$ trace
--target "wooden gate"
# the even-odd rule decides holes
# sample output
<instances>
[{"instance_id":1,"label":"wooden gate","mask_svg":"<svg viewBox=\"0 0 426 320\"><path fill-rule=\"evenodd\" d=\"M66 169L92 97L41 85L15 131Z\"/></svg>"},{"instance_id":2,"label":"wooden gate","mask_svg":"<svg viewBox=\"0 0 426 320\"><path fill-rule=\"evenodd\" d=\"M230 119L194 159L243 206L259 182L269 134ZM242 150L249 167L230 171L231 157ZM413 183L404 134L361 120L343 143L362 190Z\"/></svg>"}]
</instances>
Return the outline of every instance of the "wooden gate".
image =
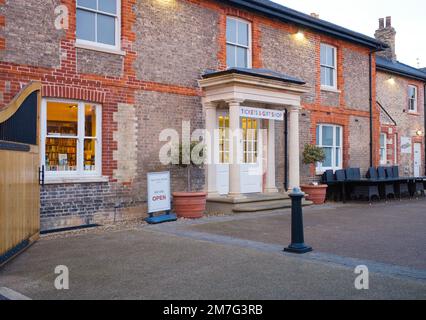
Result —
<instances>
[{"instance_id":1,"label":"wooden gate","mask_svg":"<svg viewBox=\"0 0 426 320\"><path fill-rule=\"evenodd\" d=\"M39 162L39 112L41 88L41 83L33 82L27 86L13 99L11 103L0 111L0 266L16 255L38 239L40 228L40 213Z\"/></svg>"}]
</instances>

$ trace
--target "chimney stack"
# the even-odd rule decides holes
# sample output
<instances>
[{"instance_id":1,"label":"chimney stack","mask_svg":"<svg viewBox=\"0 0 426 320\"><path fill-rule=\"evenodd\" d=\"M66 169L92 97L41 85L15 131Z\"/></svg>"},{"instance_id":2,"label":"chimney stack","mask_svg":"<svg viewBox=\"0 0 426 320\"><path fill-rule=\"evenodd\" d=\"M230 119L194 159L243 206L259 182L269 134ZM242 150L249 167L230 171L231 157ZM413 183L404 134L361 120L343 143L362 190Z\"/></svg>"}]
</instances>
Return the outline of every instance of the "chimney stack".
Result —
<instances>
[{"instance_id":1,"label":"chimney stack","mask_svg":"<svg viewBox=\"0 0 426 320\"><path fill-rule=\"evenodd\" d=\"M389 15L388 17L379 19L379 29L375 33L375 38L380 41L388 45L390 47L384 50L386 51L378 52L377 54L387 59L391 60L395 62L397 59L395 49L396 32L392 25L391 17Z\"/></svg>"}]
</instances>

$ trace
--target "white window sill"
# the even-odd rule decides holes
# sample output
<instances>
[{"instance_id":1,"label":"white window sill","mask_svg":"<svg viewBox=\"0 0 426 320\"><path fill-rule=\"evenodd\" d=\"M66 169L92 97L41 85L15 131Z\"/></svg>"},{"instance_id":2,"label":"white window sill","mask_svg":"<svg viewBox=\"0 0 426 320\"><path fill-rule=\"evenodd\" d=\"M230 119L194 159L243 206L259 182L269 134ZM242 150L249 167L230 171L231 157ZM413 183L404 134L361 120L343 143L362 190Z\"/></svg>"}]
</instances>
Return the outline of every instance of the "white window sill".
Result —
<instances>
[{"instance_id":1,"label":"white window sill","mask_svg":"<svg viewBox=\"0 0 426 320\"><path fill-rule=\"evenodd\" d=\"M321 91L331 92L336 93L341 93L341 90L338 90L337 88L325 86L321 86Z\"/></svg>"},{"instance_id":2,"label":"white window sill","mask_svg":"<svg viewBox=\"0 0 426 320\"><path fill-rule=\"evenodd\" d=\"M418 111L416 110L408 110L407 114L412 115L420 115Z\"/></svg>"},{"instance_id":3,"label":"white window sill","mask_svg":"<svg viewBox=\"0 0 426 320\"><path fill-rule=\"evenodd\" d=\"M76 176L72 177L45 177L45 183L46 185L59 184L65 184L84 183L98 183L107 182L109 181L108 177L102 176Z\"/></svg>"},{"instance_id":4,"label":"white window sill","mask_svg":"<svg viewBox=\"0 0 426 320\"><path fill-rule=\"evenodd\" d=\"M76 40L75 47L78 48L89 50L106 53L124 56L126 55L126 52L118 49L112 49L99 46L95 45L97 44L92 44L80 43L77 41Z\"/></svg>"}]
</instances>

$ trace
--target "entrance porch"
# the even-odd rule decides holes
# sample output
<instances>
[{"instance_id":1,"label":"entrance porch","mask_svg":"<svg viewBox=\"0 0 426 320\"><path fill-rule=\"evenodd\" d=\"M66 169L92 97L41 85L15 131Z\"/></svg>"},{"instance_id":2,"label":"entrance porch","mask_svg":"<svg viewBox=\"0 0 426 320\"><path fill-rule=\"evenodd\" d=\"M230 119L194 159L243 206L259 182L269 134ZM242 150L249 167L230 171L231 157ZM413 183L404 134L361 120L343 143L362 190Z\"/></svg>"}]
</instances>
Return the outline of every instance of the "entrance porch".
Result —
<instances>
[{"instance_id":1,"label":"entrance porch","mask_svg":"<svg viewBox=\"0 0 426 320\"><path fill-rule=\"evenodd\" d=\"M206 122L206 137L208 164L206 168L207 186L209 202L237 203L261 202L268 198L258 196L267 195L277 198L271 201L279 201L288 200L286 193L280 193L276 181L277 166L276 161L276 146L277 142L275 126L277 121L284 121L284 114L287 113L289 121L288 158L288 185L290 190L300 185L299 124L299 111L301 107L301 97L307 90L304 82L272 71L261 69L248 69L234 68L225 71L206 73L199 82L203 92L203 106Z\"/></svg>"}]
</instances>

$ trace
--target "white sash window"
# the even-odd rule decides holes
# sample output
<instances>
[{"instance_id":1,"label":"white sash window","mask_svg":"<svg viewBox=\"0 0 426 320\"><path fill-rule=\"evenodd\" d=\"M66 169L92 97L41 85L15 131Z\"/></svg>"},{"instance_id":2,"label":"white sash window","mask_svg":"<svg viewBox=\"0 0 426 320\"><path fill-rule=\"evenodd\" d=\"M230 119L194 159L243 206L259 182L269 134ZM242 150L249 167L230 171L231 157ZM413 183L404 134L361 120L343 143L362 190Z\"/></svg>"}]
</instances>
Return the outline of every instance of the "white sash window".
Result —
<instances>
[{"instance_id":1,"label":"white sash window","mask_svg":"<svg viewBox=\"0 0 426 320\"><path fill-rule=\"evenodd\" d=\"M226 32L226 51L227 67L230 68L236 67L243 68L251 68L251 24L243 20L231 17L227 17Z\"/></svg>"},{"instance_id":2,"label":"white sash window","mask_svg":"<svg viewBox=\"0 0 426 320\"><path fill-rule=\"evenodd\" d=\"M318 125L316 130L317 146L321 147L324 151L326 158L322 163L318 163L317 168L317 172L323 172L326 170L335 170L342 169L343 165L343 159L342 136L343 128L340 126L325 124Z\"/></svg>"},{"instance_id":3,"label":"white sash window","mask_svg":"<svg viewBox=\"0 0 426 320\"><path fill-rule=\"evenodd\" d=\"M120 4L121 0L76 0L76 33L77 43L84 45L92 45L100 48L118 50L120 45Z\"/></svg>"},{"instance_id":4,"label":"white sash window","mask_svg":"<svg viewBox=\"0 0 426 320\"><path fill-rule=\"evenodd\" d=\"M41 164L45 169L47 179L52 178L71 178L101 176L101 106L99 105L80 101L72 101L53 99L43 99L42 103L41 118Z\"/></svg>"}]
</instances>

